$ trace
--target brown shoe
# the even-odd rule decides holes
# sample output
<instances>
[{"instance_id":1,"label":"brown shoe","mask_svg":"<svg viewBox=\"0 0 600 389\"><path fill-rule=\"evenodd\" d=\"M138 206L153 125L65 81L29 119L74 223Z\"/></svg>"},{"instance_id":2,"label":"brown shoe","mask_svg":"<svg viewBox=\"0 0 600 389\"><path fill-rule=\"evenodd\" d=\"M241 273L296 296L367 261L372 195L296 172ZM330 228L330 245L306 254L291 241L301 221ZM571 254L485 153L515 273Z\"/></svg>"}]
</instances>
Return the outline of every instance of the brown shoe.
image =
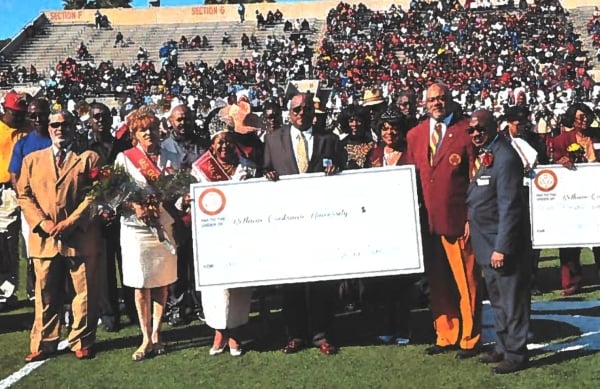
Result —
<instances>
[{"instance_id":1,"label":"brown shoe","mask_svg":"<svg viewBox=\"0 0 600 389\"><path fill-rule=\"evenodd\" d=\"M42 350L38 350L38 351L33 352L26 356L25 358L25 362L27 363L41 361L47 359L50 355L51 354Z\"/></svg>"},{"instance_id":2,"label":"brown shoe","mask_svg":"<svg viewBox=\"0 0 600 389\"><path fill-rule=\"evenodd\" d=\"M495 351L492 351L485 353L480 356L479 361L486 364L495 363L501 362L504 358L504 355Z\"/></svg>"},{"instance_id":3,"label":"brown shoe","mask_svg":"<svg viewBox=\"0 0 600 389\"><path fill-rule=\"evenodd\" d=\"M291 339L288 343L282 350L283 353L288 354L292 354L297 352L301 350L304 346L302 341L298 339Z\"/></svg>"}]
</instances>

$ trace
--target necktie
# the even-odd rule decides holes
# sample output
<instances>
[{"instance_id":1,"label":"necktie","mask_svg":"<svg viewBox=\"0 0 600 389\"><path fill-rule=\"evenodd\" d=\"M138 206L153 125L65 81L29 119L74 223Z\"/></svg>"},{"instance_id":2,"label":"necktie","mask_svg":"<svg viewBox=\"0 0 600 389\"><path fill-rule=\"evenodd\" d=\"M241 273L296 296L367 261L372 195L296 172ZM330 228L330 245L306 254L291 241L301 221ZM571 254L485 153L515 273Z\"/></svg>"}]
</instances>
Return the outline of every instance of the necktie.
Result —
<instances>
[{"instance_id":1,"label":"necktie","mask_svg":"<svg viewBox=\"0 0 600 389\"><path fill-rule=\"evenodd\" d=\"M306 140L303 133L301 131L296 140L296 150L298 169L300 173L305 173L308 169L308 161Z\"/></svg>"},{"instance_id":2,"label":"necktie","mask_svg":"<svg viewBox=\"0 0 600 389\"><path fill-rule=\"evenodd\" d=\"M64 165L66 155L66 151L63 149L59 149L56 156L56 164L58 169L62 169Z\"/></svg>"},{"instance_id":3,"label":"necktie","mask_svg":"<svg viewBox=\"0 0 600 389\"><path fill-rule=\"evenodd\" d=\"M430 162L433 166L433 161L441 138L442 132L442 126L441 122L437 122L434 126L434 130L432 133L430 140Z\"/></svg>"},{"instance_id":4,"label":"necktie","mask_svg":"<svg viewBox=\"0 0 600 389\"><path fill-rule=\"evenodd\" d=\"M471 174L471 178L473 179L476 175L481 166L481 161L479 156L475 158L474 165Z\"/></svg>"}]
</instances>

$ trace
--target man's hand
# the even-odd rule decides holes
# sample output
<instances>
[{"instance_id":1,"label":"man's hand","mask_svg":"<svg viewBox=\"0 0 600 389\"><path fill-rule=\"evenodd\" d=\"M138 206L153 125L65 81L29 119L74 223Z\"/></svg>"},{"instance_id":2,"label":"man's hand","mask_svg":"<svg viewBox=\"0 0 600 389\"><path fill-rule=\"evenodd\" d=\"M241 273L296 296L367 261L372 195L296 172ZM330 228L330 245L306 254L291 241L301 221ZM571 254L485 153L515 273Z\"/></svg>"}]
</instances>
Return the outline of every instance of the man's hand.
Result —
<instances>
[{"instance_id":1,"label":"man's hand","mask_svg":"<svg viewBox=\"0 0 600 389\"><path fill-rule=\"evenodd\" d=\"M277 171L273 170L271 171L269 171L264 174L265 178L266 178L270 181L277 181L279 178Z\"/></svg>"},{"instance_id":2,"label":"man's hand","mask_svg":"<svg viewBox=\"0 0 600 389\"><path fill-rule=\"evenodd\" d=\"M55 226L55 223L51 220L43 220L43 221L39 223L38 227L45 233L49 236L52 230Z\"/></svg>"},{"instance_id":3,"label":"man's hand","mask_svg":"<svg viewBox=\"0 0 600 389\"><path fill-rule=\"evenodd\" d=\"M491 256L490 265L493 269L498 269L504 266L504 254L499 252L493 251Z\"/></svg>"},{"instance_id":4,"label":"man's hand","mask_svg":"<svg viewBox=\"0 0 600 389\"><path fill-rule=\"evenodd\" d=\"M66 219L56 224L49 233L51 237L60 239L63 235L66 235L73 226L73 224L70 220Z\"/></svg>"},{"instance_id":5,"label":"man's hand","mask_svg":"<svg viewBox=\"0 0 600 389\"><path fill-rule=\"evenodd\" d=\"M334 165L329 165L324 168L325 175L328 176L334 175L340 170Z\"/></svg>"}]
</instances>

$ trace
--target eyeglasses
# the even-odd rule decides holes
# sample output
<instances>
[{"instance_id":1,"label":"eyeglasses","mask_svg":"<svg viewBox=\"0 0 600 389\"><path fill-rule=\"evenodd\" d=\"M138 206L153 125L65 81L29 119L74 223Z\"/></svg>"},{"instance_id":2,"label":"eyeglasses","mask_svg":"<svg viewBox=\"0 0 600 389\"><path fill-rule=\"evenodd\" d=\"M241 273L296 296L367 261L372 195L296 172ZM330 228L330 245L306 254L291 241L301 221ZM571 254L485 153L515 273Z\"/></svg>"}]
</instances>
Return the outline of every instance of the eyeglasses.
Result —
<instances>
[{"instance_id":1,"label":"eyeglasses","mask_svg":"<svg viewBox=\"0 0 600 389\"><path fill-rule=\"evenodd\" d=\"M445 95L439 95L437 96L433 96L426 99L426 100L428 103L432 103L438 101L436 102L441 102L445 101L446 97Z\"/></svg>"},{"instance_id":2,"label":"eyeglasses","mask_svg":"<svg viewBox=\"0 0 600 389\"><path fill-rule=\"evenodd\" d=\"M472 134L477 131L477 132L481 133L485 132L485 128L484 128L480 126L470 126L468 129L468 134Z\"/></svg>"},{"instance_id":3,"label":"eyeglasses","mask_svg":"<svg viewBox=\"0 0 600 389\"><path fill-rule=\"evenodd\" d=\"M309 113L313 111L314 109L314 107L308 106L298 106L291 109L291 111L297 115L301 114L302 112L307 113Z\"/></svg>"},{"instance_id":4,"label":"eyeglasses","mask_svg":"<svg viewBox=\"0 0 600 389\"><path fill-rule=\"evenodd\" d=\"M49 123L49 126L56 129L57 128L59 128L65 125L67 123L64 121L62 122L57 122Z\"/></svg>"}]
</instances>

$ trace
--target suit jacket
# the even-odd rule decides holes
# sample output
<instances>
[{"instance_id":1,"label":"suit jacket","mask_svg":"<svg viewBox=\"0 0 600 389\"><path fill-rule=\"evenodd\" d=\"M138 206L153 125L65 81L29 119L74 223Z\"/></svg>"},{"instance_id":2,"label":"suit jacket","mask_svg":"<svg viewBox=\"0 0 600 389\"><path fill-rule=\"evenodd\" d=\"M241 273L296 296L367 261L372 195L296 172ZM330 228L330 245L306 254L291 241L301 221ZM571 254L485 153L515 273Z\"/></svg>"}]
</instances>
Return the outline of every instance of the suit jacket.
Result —
<instances>
[{"instance_id":1,"label":"suit jacket","mask_svg":"<svg viewBox=\"0 0 600 389\"><path fill-rule=\"evenodd\" d=\"M294 153L294 147L291 140L290 131L290 125L284 125L279 129L265 136L265 145L263 171L266 172L274 170L280 175L285 175L298 174L299 172ZM324 172L323 159L330 159L336 167L344 168L344 155L340 145L339 138L335 135L330 133L318 132L313 127L313 149L310 158L307 173Z\"/></svg>"},{"instance_id":2,"label":"suit jacket","mask_svg":"<svg viewBox=\"0 0 600 389\"><path fill-rule=\"evenodd\" d=\"M572 144L577 142L576 135L576 131L570 131L568 132L564 132L560 134L553 139L553 160L557 161L564 156L568 156L567 148ZM597 162L600 161L600 148L594 147L595 154ZM600 144L600 140L592 135L591 139L594 145L595 146Z\"/></svg>"},{"instance_id":3,"label":"suit jacket","mask_svg":"<svg viewBox=\"0 0 600 389\"><path fill-rule=\"evenodd\" d=\"M62 169L57 172L52 147L32 153L25 157L17 185L18 191L18 200L27 221L31 228L29 239L29 253L31 257L42 258L52 258L59 254L63 256L85 256L94 250L86 245L97 244L97 239L88 239L86 231L91 222L91 218L88 212L92 199L85 196L92 184L89 174L90 170L98 165L99 155L92 151L85 151L80 154L73 152L69 153ZM67 219L75 223L70 232L59 239L48 237L38 226L44 220L50 220L57 223Z\"/></svg>"},{"instance_id":4,"label":"suit jacket","mask_svg":"<svg viewBox=\"0 0 600 389\"><path fill-rule=\"evenodd\" d=\"M524 252L523 247L527 240L523 238L525 223L524 217L527 205L523 201L522 191L523 185L523 172L522 163L518 155L505 139L500 134L490 147L493 157L493 161L490 167L482 166L477 173L469 186L467 194L467 202L469 210L471 238L477 262L483 265L489 265L492 251L496 251L505 254L507 265L511 264L511 259Z\"/></svg>"},{"instance_id":5,"label":"suit jacket","mask_svg":"<svg viewBox=\"0 0 600 389\"><path fill-rule=\"evenodd\" d=\"M445 132L441 145L437 151L432 166L429 161L429 151L430 133L429 120L425 120L407 133L407 162L414 164L420 181L421 195L425 213L424 217L431 233L452 237L462 236L467 218L467 207L465 203L465 196L469 183L469 170L473 160L473 147L467 131L469 121L461 117L457 111L453 117Z\"/></svg>"}]
</instances>

